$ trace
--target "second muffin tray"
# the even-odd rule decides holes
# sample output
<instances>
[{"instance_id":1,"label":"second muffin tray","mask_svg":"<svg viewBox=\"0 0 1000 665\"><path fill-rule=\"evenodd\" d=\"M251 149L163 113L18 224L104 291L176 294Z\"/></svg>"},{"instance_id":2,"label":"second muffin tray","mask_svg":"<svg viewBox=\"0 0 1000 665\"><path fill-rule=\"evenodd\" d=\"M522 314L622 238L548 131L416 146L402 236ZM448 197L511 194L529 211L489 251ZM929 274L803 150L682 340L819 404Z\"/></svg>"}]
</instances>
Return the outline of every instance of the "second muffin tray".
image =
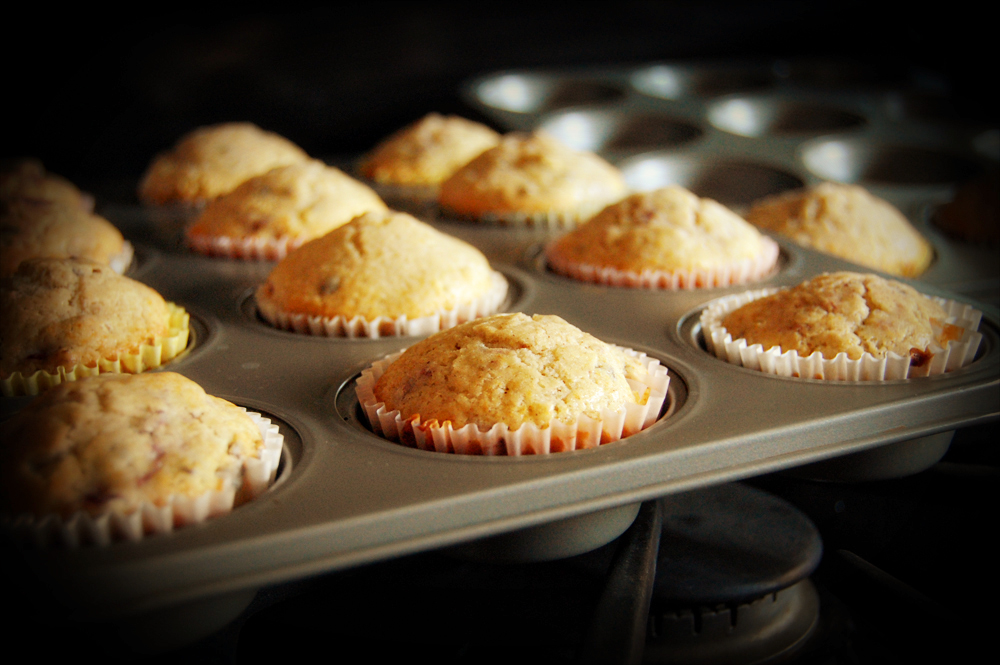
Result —
<instances>
[{"instance_id":1,"label":"second muffin tray","mask_svg":"<svg viewBox=\"0 0 1000 665\"><path fill-rule=\"evenodd\" d=\"M271 417L284 433L286 449L278 483L268 493L220 518L138 542L75 550L27 549L24 558L60 601L87 618L138 619L162 628L168 616L203 616L195 632L212 632L238 613L260 587L422 550L450 546L467 555L503 558L504 539L480 540L557 523L546 546L526 556L559 556L610 540L629 525L639 501L917 439L939 444L945 431L999 417L1000 406L1000 314L992 304L973 303L984 311L979 356L970 366L941 376L879 383L833 382L775 377L727 364L705 351L697 316L709 300L747 289L794 284L823 271L859 268L846 262L783 242L779 271L752 286L670 292L600 286L573 281L547 270L541 250L557 231L466 223L425 215L425 221L480 248L511 285L504 311L558 315L602 340L648 353L670 369L671 383L665 415L648 430L596 449L518 458L469 457L412 450L379 438L368 430L353 390L353 381L369 363L412 344L413 338L348 339L313 337L274 329L258 316L252 290L265 279L273 264L215 259L194 254L181 245L182 220L169 214L112 204L102 210L138 248L131 275L191 311L193 338L188 354L164 368L189 376L211 393ZM944 278L912 283L922 292L966 301L970 298L941 288ZM907 193L911 212L940 199L938 189ZM787 161L781 173L791 172L781 190L816 177ZM726 155L709 143L687 158ZM5 415L24 405L25 398L4 400ZM950 246L937 242L939 261L946 260ZM798 154L799 144L787 145L783 154ZM623 162L637 155L610 155Z\"/></svg>"}]
</instances>

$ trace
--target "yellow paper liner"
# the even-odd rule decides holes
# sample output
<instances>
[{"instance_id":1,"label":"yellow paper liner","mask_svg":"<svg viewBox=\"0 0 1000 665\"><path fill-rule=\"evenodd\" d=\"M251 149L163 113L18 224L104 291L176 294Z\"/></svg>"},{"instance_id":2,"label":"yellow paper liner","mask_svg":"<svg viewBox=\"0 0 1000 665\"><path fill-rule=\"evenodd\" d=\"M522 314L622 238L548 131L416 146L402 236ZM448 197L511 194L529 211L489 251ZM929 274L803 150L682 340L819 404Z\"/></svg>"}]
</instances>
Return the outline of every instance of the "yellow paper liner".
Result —
<instances>
[{"instance_id":1,"label":"yellow paper liner","mask_svg":"<svg viewBox=\"0 0 1000 665\"><path fill-rule=\"evenodd\" d=\"M758 281L768 276L774 271L780 251L778 244L769 238L762 237L763 249L760 255L753 259L746 259L713 268L681 269L671 271L646 269L639 273L608 267L562 261L546 252L546 263L556 272L578 280L611 286L671 290L723 287L738 285Z\"/></svg>"},{"instance_id":2,"label":"yellow paper liner","mask_svg":"<svg viewBox=\"0 0 1000 665\"><path fill-rule=\"evenodd\" d=\"M960 330L960 335L951 334L952 339L943 347L934 344L929 348L930 360L916 366L911 357L889 352L882 359L865 352L859 360L851 360L844 351L831 359L825 358L819 351L803 358L794 350L784 352L777 346L765 350L761 344L749 345L744 338L734 339L721 324L722 319L731 312L754 300L775 293L781 289L772 288L746 292L721 298L709 304L701 314L701 323L704 340L710 353L733 364L775 375L833 381L886 381L941 374L966 366L973 361L983 336L977 331L983 313L961 302L926 295L945 308L947 317L944 321L932 323L939 338L943 338L945 326L953 326Z\"/></svg>"},{"instance_id":3,"label":"yellow paper liner","mask_svg":"<svg viewBox=\"0 0 1000 665\"><path fill-rule=\"evenodd\" d=\"M72 381L104 373L129 373L136 374L159 367L180 354L186 349L190 330L189 326L190 320L189 314L182 307L170 302L166 302L170 317L168 336L162 337L154 337L152 343L142 343L137 353L120 353L117 358L101 358L96 366L77 365L69 367L59 367L56 373L40 370L27 376L17 371L0 381L0 389L3 395L8 397L38 394L65 381Z\"/></svg>"},{"instance_id":4,"label":"yellow paper liner","mask_svg":"<svg viewBox=\"0 0 1000 665\"><path fill-rule=\"evenodd\" d=\"M533 423L525 423L514 431L501 422L484 431L473 423L455 430L449 420L440 424L436 419L422 423L418 414L404 420L398 410L387 410L384 403L376 401L373 388L387 367L401 355L401 351L376 362L362 373L356 383L356 392L360 403L374 432L383 438L411 447L437 452L476 455L509 455L546 454L597 447L632 435L655 423L666 399L669 382L668 369L657 360L637 351L615 346L641 362L648 372L643 380L627 379L633 390L646 396L645 404L629 404L617 411L605 408L597 419L582 414L573 422L554 421L542 429Z\"/></svg>"},{"instance_id":5,"label":"yellow paper liner","mask_svg":"<svg viewBox=\"0 0 1000 665\"><path fill-rule=\"evenodd\" d=\"M470 320L495 313L505 299L508 287L506 279L495 270L491 275L491 285L488 292L471 302L449 310L440 310L428 316L410 319L405 316L397 317L380 317L370 320L357 316L349 319L343 316L325 317L285 312L258 290L256 297L259 312L274 327L304 334L319 336L356 338L365 337L374 339L385 336L419 336L431 334L450 328Z\"/></svg>"},{"instance_id":6,"label":"yellow paper liner","mask_svg":"<svg viewBox=\"0 0 1000 665\"><path fill-rule=\"evenodd\" d=\"M105 512L94 516L80 510L65 520L55 513L39 517L27 514L0 516L0 525L22 543L44 548L55 547L77 549L87 544L106 546L118 541L139 541L148 536L169 533L176 528L199 523L218 516L230 513L236 505L241 505L259 496L274 483L283 447L283 436L276 425L259 414L240 407L256 424L264 440L257 456L244 461L240 486L230 477L223 479L223 488L192 497L173 495L162 505L146 502L127 513Z\"/></svg>"}]
</instances>

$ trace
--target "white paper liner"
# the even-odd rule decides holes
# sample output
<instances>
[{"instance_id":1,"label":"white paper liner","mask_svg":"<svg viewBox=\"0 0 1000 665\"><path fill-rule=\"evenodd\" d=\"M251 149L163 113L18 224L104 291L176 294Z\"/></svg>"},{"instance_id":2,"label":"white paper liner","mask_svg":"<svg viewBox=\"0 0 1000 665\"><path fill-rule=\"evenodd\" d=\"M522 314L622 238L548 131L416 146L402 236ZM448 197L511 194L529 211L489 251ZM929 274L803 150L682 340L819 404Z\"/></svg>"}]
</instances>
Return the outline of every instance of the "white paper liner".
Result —
<instances>
[{"instance_id":1,"label":"white paper liner","mask_svg":"<svg viewBox=\"0 0 1000 665\"><path fill-rule=\"evenodd\" d=\"M819 351L803 358L794 350L783 352L779 346L765 350L761 344L749 345L744 338L734 339L721 324L722 319L731 312L752 301L776 292L781 289L771 288L752 291L725 297L711 303L701 314L703 336L709 351L719 358L734 364L766 373L789 377L800 377L836 381L883 381L941 374L966 366L975 358L983 335L977 331L983 313L963 303L937 297L927 296L944 307L947 317L940 325L933 324L940 337L946 326L954 326L961 330L953 331L956 339L948 342L945 348L933 344L928 350L931 355L930 361L918 366L914 365L911 357L890 352L881 360L866 352L857 360L851 360L844 351L831 359L824 358Z\"/></svg>"},{"instance_id":2,"label":"white paper liner","mask_svg":"<svg viewBox=\"0 0 1000 665\"><path fill-rule=\"evenodd\" d=\"M168 336L154 338L152 343L142 343L137 353L121 353L115 358L100 358L96 366L77 365L69 367L59 367L55 373L39 370L27 376L17 371L0 381L0 391L5 396L36 395L65 381L73 381L103 373L129 373L136 374L159 367L176 357L186 349L190 332L190 316L182 307L170 302L166 302L170 317Z\"/></svg>"},{"instance_id":3,"label":"white paper liner","mask_svg":"<svg viewBox=\"0 0 1000 665\"><path fill-rule=\"evenodd\" d=\"M578 280L612 286L670 290L722 287L737 285L758 281L772 273L776 264L780 251L778 244L768 237L761 237L764 247L760 255L753 259L746 259L714 268L680 269L671 271L647 269L639 273L608 267L562 261L546 252L546 261L554 271Z\"/></svg>"},{"instance_id":4,"label":"white paper liner","mask_svg":"<svg viewBox=\"0 0 1000 665\"><path fill-rule=\"evenodd\" d=\"M655 423L666 397L669 382L668 369L657 360L637 351L614 346L642 363L648 373L643 380L627 379L633 390L647 396L645 404L628 404L620 410L603 409L598 420L581 414L574 422L553 421L548 427L541 428L532 423L525 423L515 431L502 422L483 432L473 423L455 430L449 420L442 424L435 420L422 423L418 414L404 420L398 410L387 411L384 403L376 401L373 387L389 365L402 355L403 351L388 356L364 370L356 382L356 390L359 401L374 432L381 437L412 447L444 453L518 456L528 454L547 454L579 449L594 448L632 435Z\"/></svg>"},{"instance_id":5,"label":"white paper liner","mask_svg":"<svg viewBox=\"0 0 1000 665\"><path fill-rule=\"evenodd\" d=\"M242 260L280 260L306 242L307 238L295 238L288 236L273 238L252 237L246 238L234 238L223 236L192 236L185 233L185 242L192 249L202 254L211 256Z\"/></svg>"},{"instance_id":6,"label":"white paper liner","mask_svg":"<svg viewBox=\"0 0 1000 665\"><path fill-rule=\"evenodd\" d=\"M361 337L376 338L387 336L420 336L432 334L470 320L495 313L505 299L508 287L507 281L500 272L492 271L490 290L472 302L447 310L440 310L429 316L411 319L405 317L379 317L369 320L359 316L348 319L344 316L326 317L289 313L282 310L274 303L262 295L259 288L256 297L259 313L275 327L299 333L320 336L357 338Z\"/></svg>"},{"instance_id":7,"label":"white paper liner","mask_svg":"<svg viewBox=\"0 0 1000 665\"><path fill-rule=\"evenodd\" d=\"M244 461L242 487L234 487L231 479L226 479L223 488L194 497L173 495L163 507L147 501L128 514L108 512L95 516L83 511L78 511L66 520L55 514L40 517L24 514L13 517L0 515L0 524L20 542L42 548L55 547L77 549L87 544L107 546L116 541L139 541L148 536L169 533L176 528L204 522L209 519L231 512L239 495L241 505L264 493L275 480L283 446L283 436L276 425L259 414L240 407L256 424L264 440L258 456Z\"/></svg>"}]
</instances>

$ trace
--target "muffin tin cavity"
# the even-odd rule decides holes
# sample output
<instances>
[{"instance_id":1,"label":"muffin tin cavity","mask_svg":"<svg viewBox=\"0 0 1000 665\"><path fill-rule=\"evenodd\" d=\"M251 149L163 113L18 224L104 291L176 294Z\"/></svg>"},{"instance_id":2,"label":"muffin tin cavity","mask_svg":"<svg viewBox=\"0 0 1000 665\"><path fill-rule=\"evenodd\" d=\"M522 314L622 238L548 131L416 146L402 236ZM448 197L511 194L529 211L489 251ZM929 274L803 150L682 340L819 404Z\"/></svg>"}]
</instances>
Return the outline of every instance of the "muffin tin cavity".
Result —
<instances>
[{"instance_id":1,"label":"muffin tin cavity","mask_svg":"<svg viewBox=\"0 0 1000 665\"><path fill-rule=\"evenodd\" d=\"M820 103L787 99L742 97L718 102L709 107L707 115L712 125L724 131L747 137L816 135L853 129L863 126L866 122L864 117L854 112Z\"/></svg>"},{"instance_id":2,"label":"muffin tin cavity","mask_svg":"<svg viewBox=\"0 0 1000 665\"><path fill-rule=\"evenodd\" d=\"M696 67L680 65L655 65L635 72L631 77L631 83L639 91L651 96L671 100L694 96L712 97L739 92L763 89L774 84L774 74L767 66L750 64L735 63Z\"/></svg>"},{"instance_id":3,"label":"muffin tin cavity","mask_svg":"<svg viewBox=\"0 0 1000 665\"><path fill-rule=\"evenodd\" d=\"M804 165L819 178L849 183L866 182L891 185L920 185L924 186L953 183L965 180L979 171L979 165L971 159L951 153L922 147L874 143L869 140L825 140L806 145L801 152Z\"/></svg>"},{"instance_id":4,"label":"muffin tin cavity","mask_svg":"<svg viewBox=\"0 0 1000 665\"><path fill-rule=\"evenodd\" d=\"M580 110L559 114L541 122L540 128L548 132L564 143L576 149L598 152L633 152L652 148L675 147L695 141L703 135L702 130L690 122L659 113L628 114L616 111Z\"/></svg>"},{"instance_id":5,"label":"muffin tin cavity","mask_svg":"<svg viewBox=\"0 0 1000 665\"><path fill-rule=\"evenodd\" d=\"M541 113L574 106L602 104L622 99L626 94L619 86L612 83L588 79L568 79L530 74L507 74L482 80L474 89L474 94L484 104L505 111L520 113Z\"/></svg>"},{"instance_id":6,"label":"muffin tin cavity","mask_svg":"<svg viewBox=\"0 0 1000 665\"><path fill-rule=\"evenodd\" d=\"M656 152L642 155L623 161L619 165L628 185L634 189L645 191L676 184L685 187L700 196L710 198L730 207L747 206L756 199L804 186L803 181L789 172L761 164L751 162L732 160L719 161L702 159L690 156Z\"/></svg>"},{"instance_id":7,"label":"muffin tin cavity","mask_svg":"<svg viewBox=\"0 0 1000 665\"><path fill-rule=\"evenodd\" d=\"M368 435L366 441L376 442L381 446L388 446L393 450L405 450L418 455L430 455L434 458L456 459L486 459L492 456L478 455L448 454L422 450L385 439L374 432L358 398L356 386L361 373L357 372L340 384L336 391L334 401L336 414L352 428ZM683 375L674 369L671 361L657 357L663 367L668 367L669 383L667 387L667 395L654 423L636 434L598 447L598 451L608 446L616 447L629 444L637 437L643 437L652 431L656 431L684 407L687 402L689 391ZM502 455L504 459L544 458L561 458L568 453L560 452L546 455L524 454L517 457ZM569 452L579 454L588 452L585 450L575 450Z\"/></svg>"}]
</instances>

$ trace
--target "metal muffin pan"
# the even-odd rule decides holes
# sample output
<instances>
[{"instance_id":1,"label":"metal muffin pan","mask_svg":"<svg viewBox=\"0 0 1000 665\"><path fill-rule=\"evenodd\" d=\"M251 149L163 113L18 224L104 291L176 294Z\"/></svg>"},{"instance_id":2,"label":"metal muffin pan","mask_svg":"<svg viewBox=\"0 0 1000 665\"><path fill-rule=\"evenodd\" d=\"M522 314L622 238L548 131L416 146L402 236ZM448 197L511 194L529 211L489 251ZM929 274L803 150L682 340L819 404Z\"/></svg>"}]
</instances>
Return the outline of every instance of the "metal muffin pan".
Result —
<instances>
[{"instance_id":1,"label":"metal muffin pan","mask_svg":"<svg viewBox=\"0 0 1000 665\"><path fill-rule=\"evenodd\" d=\"M600 529L595 546L629 524L633 504L650 498L829 459L997 418L1000 381L1000 315L994 305L984 304L983 341L977 360L964 369L941 376L876 384L777 378L730 365L709 355L702 346L697 316L708 301L747 287L670 292L607 287L577 282L548 271L540 250L559 232L537 228L484 225L426 216L433 226L477 245L512 284L505 310L558 315L601 339L646 352L671 369L669 414L644 432L597 449L522 458L465 457L412 450L381 439L367 430L353 391L353 381L369 363L413 343L413 338L345 339L304 336L272 328L256 315L252 293L274 264L209 258L192 253L181 245L182 217L109 203L101 209L137 247L137 263L130 274L191 311L194 324L192 348L184 358L166 366L200 383L207 391L274 418L287 438L282 484L226 516L164 536L102 548L25 551L25 561L63 604L82 616L134 622L146 634L181 630L189 639L216 629L238 613L262 586L432 548L453 546L464 555L482 557L516 532L535 538L539 526L557 522L546 546L557 556L566 554L550 538L587 539L587 529ZM751 150L747 139L714 128L694 110L709 108L705 100L677 102L668 115L686 119L703 133L677 151L647 154L708 164L762 164L789 179L772 182L774 190L818 179L798 161L804 140L751 139L761 146ZM778 240L782 247L781 270L755 286L794 284L819 272L855 266ZM940 200L940 188L907 188L909 211ZM948 276L914 283L922 292L969 300L940 287ZM637 94L597 95L600 104L617 104L622 115ZM940 255L931 275L950 264L940 236L931 235ZM576 85L582 74L572 73L536 85L556 90L564 79ZM4 416L23 406L26 399L4 400ZM626 167L640 157L636 154L610 155Z\"/></svg>"}]
</instances>

